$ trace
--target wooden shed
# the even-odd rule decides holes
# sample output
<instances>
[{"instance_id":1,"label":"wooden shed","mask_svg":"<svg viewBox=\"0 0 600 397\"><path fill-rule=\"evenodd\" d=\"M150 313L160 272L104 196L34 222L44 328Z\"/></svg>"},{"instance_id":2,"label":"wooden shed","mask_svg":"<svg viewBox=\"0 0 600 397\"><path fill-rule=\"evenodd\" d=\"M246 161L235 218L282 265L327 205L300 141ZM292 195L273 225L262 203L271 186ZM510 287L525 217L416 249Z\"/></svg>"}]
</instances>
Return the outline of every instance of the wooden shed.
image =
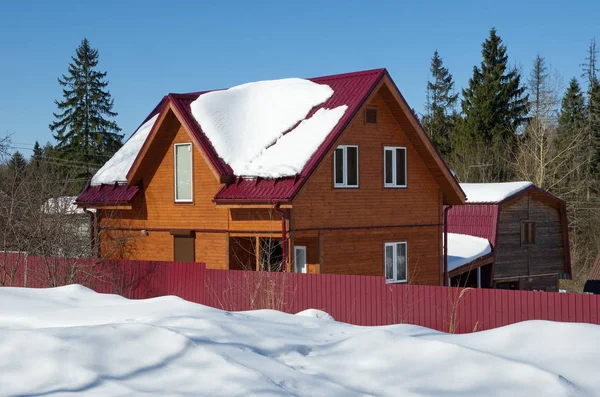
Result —
<instances>
[{"instance_id":1,"label":"wooden shed","mask_svg":"<svg viewBox=\"0 0 600 397\"><path fill-rule=\"evenodd\" d=\"M452 284L473 286L473 272L477 271L484 275L481 283L481 287L505 289L558 291L559 278L571 278L568 226L565 202L528 182L511 182L507 183L473 184L460 184L468 199L465 205L454 206L448 210L448 232L479 237L489 240L492 248L492 254L474 261L450 272Z\"/></svg>"}]
</instances>

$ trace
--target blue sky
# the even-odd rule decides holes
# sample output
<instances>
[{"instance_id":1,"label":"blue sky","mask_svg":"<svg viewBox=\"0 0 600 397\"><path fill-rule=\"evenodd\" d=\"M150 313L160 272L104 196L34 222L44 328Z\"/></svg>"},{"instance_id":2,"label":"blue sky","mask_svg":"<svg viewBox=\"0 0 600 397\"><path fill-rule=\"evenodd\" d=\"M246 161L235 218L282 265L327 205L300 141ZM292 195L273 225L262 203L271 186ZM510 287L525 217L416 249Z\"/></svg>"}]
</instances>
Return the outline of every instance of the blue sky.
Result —
<instances>
[{"instance_id":1,"label":"blue sky","mask_svg":"<svg viewBox=\"0 0 600 397\"><path fill-rule=\"evenodd\" d=\"M53 141L48 125L53 119L54 99L60 98L61 89L56 79L67 70L68 63L80 41L86 36L100 53L100 69L108 72L109 87L115 101L117 120L127 138L165 94L227 87L250 81L288 77L309 77L382 67L386 67L411 106L419 112L423 109L431 55L437 48L459 87L466 86L474 65L480 63L480 45L494 25L508 47L510 60L528 73L534 57L539 53L562 74L564 81L581 74L580 67L590 40L594 35L600 41L600 2L592 0L563 2L547 1L424 1L420 2L290 1L111 1L20 1L3 3L0 15L0 134L13 133L13 139L27 156L34 141Z\"/></svg>"}]
</instances>

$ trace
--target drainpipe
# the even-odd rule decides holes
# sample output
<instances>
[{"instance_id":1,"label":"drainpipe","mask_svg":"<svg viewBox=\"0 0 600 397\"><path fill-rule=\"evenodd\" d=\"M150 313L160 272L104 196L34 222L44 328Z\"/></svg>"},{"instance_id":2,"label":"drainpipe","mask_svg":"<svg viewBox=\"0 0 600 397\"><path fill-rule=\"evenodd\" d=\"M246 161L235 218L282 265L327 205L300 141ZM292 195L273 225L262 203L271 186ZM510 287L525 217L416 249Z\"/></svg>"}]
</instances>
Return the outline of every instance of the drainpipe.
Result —
<instances>
[{"instance_id":1,"label":"drainpipe","mask_svg":"<svg viewBox=\"0 0 600 397\"><path fill-rule=\"evenodd\" d=\"M286 219L286 215L285 211L280 209L280 203L278 202L273 205L274 211L280 215L282 219L282 265L281 272L285 271L287 264L287 240Z\"/></svg>"},{"instance_id":2,"label":"drainpipe","mask_svg":"<svg viewBox=\"0 0 600 397\"><path fill-rule=\"evenodd\" d=\"M443 230L444 237L443 246L444 250L443 255L443 267L444 275L443 286L448 286L448 220L448 212L452 207L452 205L448 205L444 210L444 221L443 219L444 227L444 232Z\"/></svg>"}]
</instances>

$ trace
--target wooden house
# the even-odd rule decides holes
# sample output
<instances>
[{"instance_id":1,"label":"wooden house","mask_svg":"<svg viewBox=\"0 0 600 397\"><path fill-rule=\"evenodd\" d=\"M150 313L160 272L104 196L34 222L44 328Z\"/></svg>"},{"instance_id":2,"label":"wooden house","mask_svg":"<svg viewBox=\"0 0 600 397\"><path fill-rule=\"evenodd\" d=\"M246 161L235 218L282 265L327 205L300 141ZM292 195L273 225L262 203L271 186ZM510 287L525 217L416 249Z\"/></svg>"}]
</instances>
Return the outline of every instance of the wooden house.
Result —
<instances>
[{"instance_id":1,"label":"wooden house","mask_svg":"<svg viewBox=\"0 0 600 397\"><path fill-rule=\"evenodd\" d=\"M529 182L510 182L506 183L460 184L467 197L467 204L460 206L454 206L448 209L448 232L465 236L473 236L490 241L491 250L480 250L481 254L450 270L451 285L506 289L558 291L559 278L571 278L571 270L567 216L565 202L542 190ZM449 252L458 248L449 246Z\"/></svg>"},{"instance_id":2,"label":"wooden house","mask_svg":"<svg viewBox=\"0 0 600 397\"><path fill-rule=\"evenodd\" d=\"M278 118L284 110L259 108L262 102L281 107L289 100L301 100L304 93L284 95L276 87L270 92L255 92L247 105L241 92L279 82L260 82L220 91L167 95L149 115L140 128L124 146L98 173L77 199L78 206L96 209L95 232L99 237L98 255L121 255L129 259L196 261L216 269L283 270L301 272L373 275L385 275L389 282L441 285L443 278L443 206L464 204L464 195L459 185L435 149L386 70L373 70L294 81L296 85L314 84L331 91L329 96L292 121L278 137L259 148L251 162L243 163L242 158L249 155L238 146L253 146L264 138L258 134L248 141L244 125L219 136L221 125L253 117L246 112L267 112L267 117ZM311 129L314 119L328 111L339 112L321 138ZM267 131L270 120L259 120ZM106 173L116 163L119 172ZM232 114L236 114L236 120L223 122ZM296 161L303 154L306 162Z\"/></svg>"}]
</instances>

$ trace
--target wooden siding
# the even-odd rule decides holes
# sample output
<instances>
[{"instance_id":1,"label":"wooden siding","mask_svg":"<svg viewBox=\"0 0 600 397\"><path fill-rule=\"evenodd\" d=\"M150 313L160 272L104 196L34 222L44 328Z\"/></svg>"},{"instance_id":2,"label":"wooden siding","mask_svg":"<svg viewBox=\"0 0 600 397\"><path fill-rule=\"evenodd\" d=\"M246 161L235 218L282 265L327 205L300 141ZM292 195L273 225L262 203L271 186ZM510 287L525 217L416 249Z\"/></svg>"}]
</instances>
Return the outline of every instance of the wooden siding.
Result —
<instances>
[{"instance_id":1,"label":"wooden siding","mask_svg":"<svg viewBox=\"0 0 600 397\"><path fill-rule=\"evenodd\" d=\"M327 155L293 202L293 208L287 210L291 217L287 225L291 235L289 255L293 257L293 244L307 246L309 270L329 273L383 275L383 245L385 241L407 241L409 256L409 282L417 284L441 284L442 193L426 165L398 124L381 96L377 93L364 105L378 108L378 124L365 124L362 108L336 144L359 145L359 189L333 189L333 150ZM196 147L193 153L194 203L174 203L173 144L193 141L170 110L141 162L133 183L142 183L143 193L134 201L132 210L100 210L100 225L104 230L114 228L131 229L130 234L136 236L125 258L132 259L173 260L173 239L169 230L196 230L195 261L206 263L206 267L220 269L235 268L231 258L239 257L241 246L237 237L269 236L278 238L281 234L281 216L268 208L235 208L217 207L211 200L222 185L216 178ZM383 175L384 146L401 146L407 148L407 188L384 188ZM148 235L141 235L140 230L146 230Z\"/></svg>"},{"instance_id":2,"label":"wooden siding","mask_svg":"<svg viewBox=\"0 0 600 397\"><path fill-rule=\"evenodd\" d=\"M563 228L559 209L545 201L539 194L532 192L514 201L502 205L500 209L494 275L495 279L504 278L554 274L566 272L568 267L565 262ZM521 221L532 220L536 222L536 243L529 245L521 245Z\"/></svg>"},{"instance_id":3,"label":"wooden siding","mask_svg":"<svg viewBox=\"0 0 600 397\"><path fill-rule=\"evenodd\" d=\"M307 182L293 203L292 232L322 229L324 234L324 257L321 272L332 273L383 275L383 241L395 241L406 236L410 237L409 250L410 274L420 274L411 278L410 282L436 284L441 282L441 266L442 198L440 190L425 164L390 112L381 96L377 94L365 104L335 145L359 145L359 188L333 188L333 148ZM383 173L384 146L401 146L407 148L407 188L384 188ZM365 107L376 107L378 111L378 124L364 124ZM309 258L314 255L314 250L309 250ZM387 229L381 229L386 226L392 227Z\"/></svg>"},{"instance_id":4,"label":"wooden siding","mask_svg":"<svg viewBox=\"0 0 600 397\"><path fill-rule=\"evenodd\" d=\"M407 242L408 256L408 284L438 285L441 283L440 272L440 260L438 251L432 248L441 237L437 227L417 227L419 228L379 229L366 233L361 230L342 230L322 232L323 248L324 256L321 268L321 273L384 276L384 243L389 242Z\"/></svg>"}]
</instances>

